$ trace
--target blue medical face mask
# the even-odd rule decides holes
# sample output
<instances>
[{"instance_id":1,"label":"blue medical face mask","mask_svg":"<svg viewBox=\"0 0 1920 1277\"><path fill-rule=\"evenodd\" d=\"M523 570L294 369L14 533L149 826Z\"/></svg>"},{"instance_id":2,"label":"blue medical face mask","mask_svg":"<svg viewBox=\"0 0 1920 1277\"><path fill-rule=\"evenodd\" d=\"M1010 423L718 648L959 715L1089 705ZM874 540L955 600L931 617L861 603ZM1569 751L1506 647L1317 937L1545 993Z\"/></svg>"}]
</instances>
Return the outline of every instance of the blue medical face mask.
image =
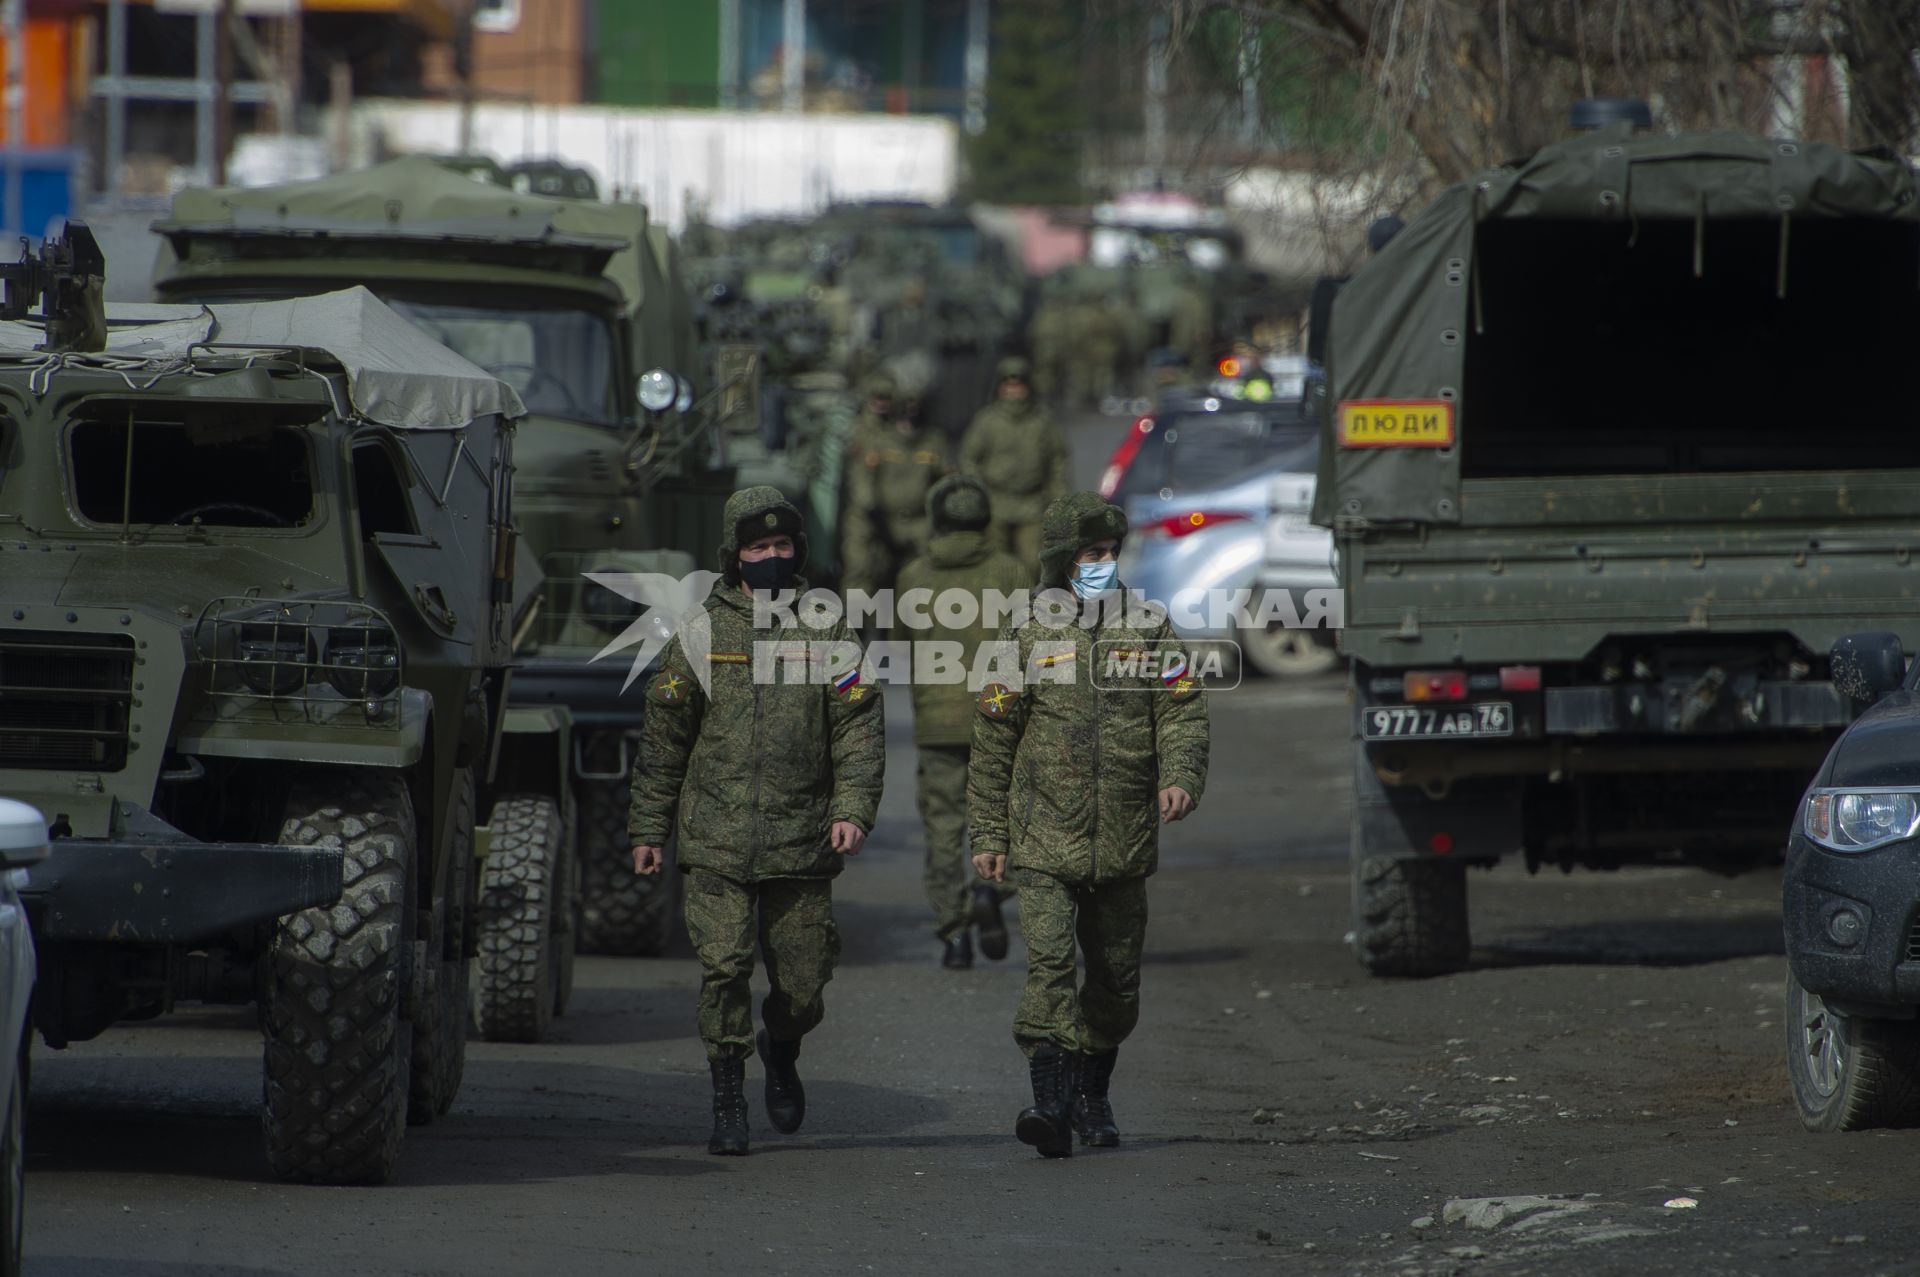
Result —
<instances>
[{"instance_id":1,"label":"blue medical face mask","mask_svg":"<svg viewBox=\"0 0 1920 1277\"><path fill-rule=\"evenodd\" d=\"M1082 599L1112 589L1117 577L1117 562L1113 560L1077 564L1071 586Z\"/></svg>"}]
</instances>

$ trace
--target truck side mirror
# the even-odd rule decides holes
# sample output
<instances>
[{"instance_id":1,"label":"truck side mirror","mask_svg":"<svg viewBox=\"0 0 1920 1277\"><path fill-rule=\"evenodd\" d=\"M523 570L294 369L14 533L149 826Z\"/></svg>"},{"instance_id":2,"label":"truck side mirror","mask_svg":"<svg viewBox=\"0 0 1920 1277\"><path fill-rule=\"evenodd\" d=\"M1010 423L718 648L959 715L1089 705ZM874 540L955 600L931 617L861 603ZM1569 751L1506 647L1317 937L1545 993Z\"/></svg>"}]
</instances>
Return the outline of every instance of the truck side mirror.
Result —
<instances>
[{"instance_id":1,"label":"truck side mirror","mask_svg":"<svg viewBox=\"0 0 1920 1277\"><path fill-rule=\"evenodd\" d=\"M29 804L0 797L0 869L23 869L42 862L49 854L48 822L39 810Z\"/></svg>"},{"instance_id":2,"label":"truck side mirror","mask_svg":"<svg viewBox=\"0 0 1920 1277\"><path fill-rule=\"evenodd\" d=\"M1905 675L1905 656L1900 635L1889 632L1870 632L1842 636L1830 650L1830 678L1835 689L1844 697L1863 706L1873 704L1901 686Z\"/></svg>"}]
</instances>

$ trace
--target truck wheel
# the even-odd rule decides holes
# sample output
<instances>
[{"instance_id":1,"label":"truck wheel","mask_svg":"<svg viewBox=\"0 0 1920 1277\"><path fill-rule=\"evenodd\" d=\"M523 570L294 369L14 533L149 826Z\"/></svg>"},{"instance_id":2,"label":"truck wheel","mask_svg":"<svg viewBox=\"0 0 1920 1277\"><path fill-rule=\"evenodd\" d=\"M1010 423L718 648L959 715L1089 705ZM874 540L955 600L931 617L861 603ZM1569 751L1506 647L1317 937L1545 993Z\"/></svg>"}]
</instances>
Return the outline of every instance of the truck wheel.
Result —
<instances>
[{"instance_id":1,"label":"truck wheel","mask_svg":"<svg viewBox=\"0 0 1920 1277\"><path fill-rule=\"evenodd\" d=\"M339 768L304 772L292 787L278 841L293 846L337 845L345 850L342 896L335 906L309 908L280 919L271 945L263 1007L266 1147L270 1166L282 1178L332 1184L376 1184L391 1178L405 1128L409 1094L412 1028L402 1015L406 953L413 936L409 897L415 834L413 809L403 776L373 769Z\"/></svg>"},{"instance_id":2,"label":"truck wheel","mask_svg":"<svg viewBox=\"0 0 1920 1277\"><path fill-rule=\"evenodd\" d=\"M413 1036L412 1093L407 1119L411 1125L427 1125L450 1109L463 1080L470 983L470 964L466 956L467 932L476 911L475 872L475 784L470 768L456 771L451 800L451 834L445 878L433 898L434 935L432 942L415 944L416 955L425 965Z\"/></svg>"},{"instance_id":3,"label":"truck wheel","mask_svg":"<svg viewBox=\"0 0 1920 1277\"><path fill-rule=\"evenodd\" d=\"M1247 662L1262 675L1275 678L1301 678L1325 673L1339 665L1339 654L1330 642L1323 642L1317 636L1322 632L1273 624L1263 629L1248 628L1240 632L1240 643Z\"/></svg>"},{"instance_id":4,"label":"truck wheel","mask_svg":"<svg viewBox=\"0 0 1920 1277\"><path fill-rule=\"evenodd\" d=\"M681 876L668 865L660 874L643 877L634 873L626 831L629 789L625 781L581 780L575 790L580 822L578 846L582 903L578 948L585 952L622 956L656 956L663 951L676 928ZM610 748L598 767L616 761Z\"/></svg>"},{"instance_id":5,"label":"truck wheel","mask_svg":"<svg viewBox=\"0 0 1920 1277\"><path fill-rule=\"evenodd\" d=\"M556 941L557 960L554 975L553 1015L557 1018L564 1016L569 1006L574 984L575 961L580 925L581 904L578 854L573 837L569 836L564 839L558 877L560 894L555 916L556 924L565 923L565 935Z\"/></svg>"},{"instance_id":6,"label":"truck wheel","mask_svg":"<svg viewBox=\"0 0 1920 1277\"><path fill-rule=\"evenodd\" d=\"M1464 863L1361 855L1356 847L1353 873L1355 897L1355 950L1363 965L1374 975L1427 976L1456 971L1465 966L1471 951Z\"/></svg>"},{"instance_id":7,"label":"truck wheel","mask_svg":"<svg viewBox=\"0 0 1920 1277\"><path fill-rule=\"evenodd\" d=\"M1855 1018L1834 1012L1819 996L1805 990L1790 971L1787 980L1786 1030L1789 1080L1803 1124L1810 1131L1822 1133L1920 1125L1920 1022Z\"/></svg>"},{"instance_id":8,"label":"truck wheel","mask_svg":"<svg viewBox=\"0 0 1920 1277\"><path fill-rule=\"evenodd\" d=\"M560 805L546 796L517 795L497 801L491 819L493 837L484 872L479 915L479 979L473 997L474 1019L482 1036L490 1041L539 1042L546 1037L556 1006L562 945L570 943L570 932L558 914L566 906Z\"/></svg>"}]
</instances>

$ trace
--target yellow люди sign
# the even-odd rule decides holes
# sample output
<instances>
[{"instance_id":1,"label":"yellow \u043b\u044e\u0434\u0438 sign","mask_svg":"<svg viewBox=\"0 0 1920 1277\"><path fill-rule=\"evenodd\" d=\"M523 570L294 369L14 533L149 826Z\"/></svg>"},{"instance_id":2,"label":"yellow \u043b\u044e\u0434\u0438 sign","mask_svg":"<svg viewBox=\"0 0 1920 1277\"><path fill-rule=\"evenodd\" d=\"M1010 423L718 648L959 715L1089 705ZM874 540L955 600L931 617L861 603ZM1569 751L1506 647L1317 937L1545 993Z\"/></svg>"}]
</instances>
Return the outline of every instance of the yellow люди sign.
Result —
<instances>
[{"instance_id":1,"label":"yellow \u043b\u044e\u0434\u0438 sign","mask_svg":"<svg viewBox=\"0 0 1920 1277\"><path fill-rule=\"evenodd\" d=\"M1345 448L1419 447L1448 447L1454 443L1454 403L1443 399L1372 399L1341 401L1337 407L1338 443Z\"/></svg>"}]
</instances>

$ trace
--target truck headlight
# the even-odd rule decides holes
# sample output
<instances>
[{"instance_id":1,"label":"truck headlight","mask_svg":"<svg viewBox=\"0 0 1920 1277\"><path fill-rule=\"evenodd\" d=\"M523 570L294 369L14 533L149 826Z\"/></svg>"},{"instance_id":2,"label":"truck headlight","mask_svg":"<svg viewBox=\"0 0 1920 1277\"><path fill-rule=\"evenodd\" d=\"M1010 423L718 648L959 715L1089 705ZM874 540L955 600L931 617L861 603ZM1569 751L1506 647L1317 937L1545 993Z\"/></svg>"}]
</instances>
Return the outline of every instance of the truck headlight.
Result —
<instances>
[{"instance_id":1,"label":"truck headlight","mask_svg":"<svg viewBox=\"0 0 1920 1277\"><path fill-rule=\"evenodd\" d=\"M305 627L300 625L261 622L244 624L240 628L235 648L240 676L247 687L261 696L286 696L299 690L306 684L312 656Z\"/></svg>"},{"instance_id":2,"label":"truck headlight","mask_svg":"<svg viewBox=\"0 0 1920 1277\"><path fill-rule=\"evenodd\" d=\"M1802 828L1811 840L1831 850L1850 853L1864 851L1913 837L1920 829L1920 796L1912 791L1871 790L1820 790L1807 799Z\"/></svg>"},{"instance_id":3,"label":"truck headlight","mask_svg":"<svg viewBox=\"0 0 1920 1277\"><path fill-rule=\"evenodd\" d=\"M333 629L328 635L326 654L327 681L345 698L363 701L381 699L392 693L399 683L399 654L394 635L384 628L356 627Z\"/></svg>"}]
</instances>

